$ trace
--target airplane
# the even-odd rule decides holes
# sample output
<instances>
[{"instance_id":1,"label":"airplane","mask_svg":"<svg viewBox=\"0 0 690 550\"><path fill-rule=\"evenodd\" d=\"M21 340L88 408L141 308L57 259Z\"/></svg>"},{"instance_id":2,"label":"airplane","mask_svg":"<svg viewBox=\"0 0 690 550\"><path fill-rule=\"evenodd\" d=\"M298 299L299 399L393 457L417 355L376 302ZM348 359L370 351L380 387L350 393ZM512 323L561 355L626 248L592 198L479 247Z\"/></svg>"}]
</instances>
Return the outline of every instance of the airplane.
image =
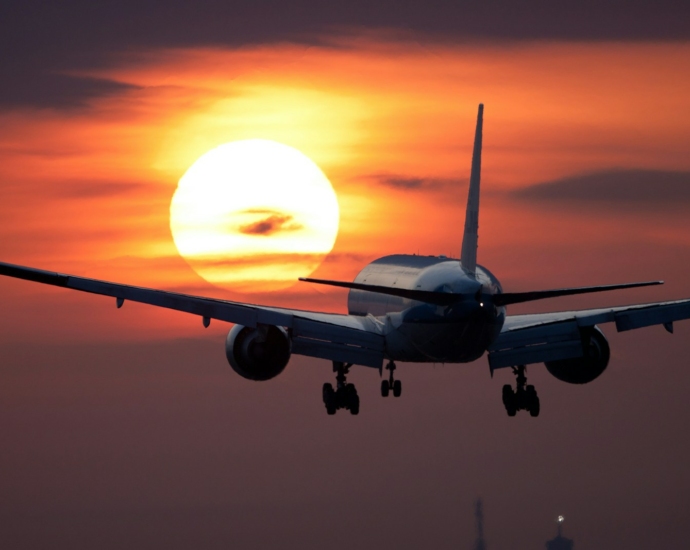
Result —
<instances>
[{"instance_id":1,"label":"airplane","mask_svg":"<svg viewBox=\"0 0 690 550\"><path fill-rule=\"evenodd\" d=\"M673 334L673 322L690 318L690 299L617 307L507 316L506 309L509 305L550 298L663 284L657 281L524 292L504 292L498 279L488 269L477 264L483 109L480 103L477 116L464 230L460 258L396 254L382 257L365 266L352 282L299 278L305 282L348 288L348 315L262 306L120 284L0 262L0 275L116 298L117 309L127 300L199 315L205 328L213 319L234 324L227 334L225 348L227 360L234 371L248 380L267 381L282 373L293 354L331 361L337 385L323 384L322 399L328 415L344 409L357 416L361 405L355 386L346 379L353 364L378 369L382 378L384 361L389 375L381 381L381 396L401 396L402 382L395 378L396 362L427 363L470 363L487 353L491 376L496 369L511 368L516 378L515 389L509 383L502 387L502 402L509 417L524 409L534 418L540 414L540 400L533 385L527 385L526 366L543 362L548 372L559 380L574 384L590 383L604 372L610 360L610 345L598 325L612 322L620 332L659 324Z\"/></svg>"}]
</instances>

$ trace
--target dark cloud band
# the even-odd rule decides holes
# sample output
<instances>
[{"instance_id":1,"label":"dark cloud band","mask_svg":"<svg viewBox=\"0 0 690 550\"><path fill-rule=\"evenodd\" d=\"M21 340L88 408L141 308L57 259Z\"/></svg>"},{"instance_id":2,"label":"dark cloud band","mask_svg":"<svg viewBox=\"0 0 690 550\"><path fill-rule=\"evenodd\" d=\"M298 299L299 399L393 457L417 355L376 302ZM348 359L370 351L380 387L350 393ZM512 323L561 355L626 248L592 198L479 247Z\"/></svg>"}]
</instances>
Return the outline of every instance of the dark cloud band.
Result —
<instances>
[{"instance_id":1,"label":"dark cloud band","mask_svg":"<svg viewBox=\"0 0 690 550\"><path fill-rule=\"evenodd\" d=\"M119 2L37 1L4 0L0 5L0 97L0 109L21 106L69 108L83 106L89 98L111 93L118 84L61 76L60 71L102 67L113 54L156 48L207 46L236 46L291 41L314 45L337 32L386 29L429 41L458 42L495 40L642 41L690 40L686 3L671 0L652 2L601 2L593 0L562 2L527 0L519 4L505 0L467 3L436 0L417 2L353 0L347 3L298 0L292 2L240 0L230 2L213 0L155 2L151 0L123 0Z\"/></svg>"},{"instance_id":2,"label":"dark cloud band","mask_svg":"<svg viewBox=\"0 0 690 550\"><path fill-rule=\"evenodd\" d=\"M690 204L690 171L671 171L636 169L625 170L621 169L571 176L521 189L512 193L514 197L531 201L539 201L599 204L642 205L663 204L686 205Z\"/></svg>"}]
</instances>

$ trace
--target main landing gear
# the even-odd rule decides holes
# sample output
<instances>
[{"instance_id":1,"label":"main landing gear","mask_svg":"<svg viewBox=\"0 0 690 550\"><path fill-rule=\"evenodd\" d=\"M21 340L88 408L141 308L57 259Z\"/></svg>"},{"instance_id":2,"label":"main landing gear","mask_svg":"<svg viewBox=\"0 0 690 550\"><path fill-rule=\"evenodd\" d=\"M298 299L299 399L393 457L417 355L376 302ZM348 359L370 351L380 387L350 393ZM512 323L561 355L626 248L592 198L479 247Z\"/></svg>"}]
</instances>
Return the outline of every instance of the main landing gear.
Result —
<instances>
[{"instance_id":1,"label":"main landing gear","mask_svg":"<svg viewBox=\"0 0 690 550\"><path fill-rule=\"evenodd\" d=\"M346 377L352 364L333 361L333 371L336 372L336 389L329 383L323 384L323 401L328 415L334 415L338 409L348 409L352 415L357 415L359 412L360 401L354 384L346 382Z\"/></svg>"},{"instance_id":2,"label":"main landing gear","mask_svg":"<svg viewBox=\"0 0 690 550\"><path fill-rule=\"evenodd\" d=\"M395 397L400 397L401 393L401 382L394 379L394 372L396 367L393 361L389 361L389 362L385 368L390 371L389 379L381 381L381 395L386 398L392 388L394 398Z\"/></svg>"},{"instance_id":3,"label":"main landing gear","mask_svg":"<svg viewBox=\"0 0 690 550\"><path fill-rule=\"evenodd\" d=\"M526 367L522 365L513 368L513 372L516 376L516 387L515 391L509 384L504 385L502 394L503 398L503 403L509 416L515 416L518 410L527 410L532 417L538 417L540 410L540 402L536 391L533 385L526 385L527 379L525 375Z\"/></svg>"}]
</instances>

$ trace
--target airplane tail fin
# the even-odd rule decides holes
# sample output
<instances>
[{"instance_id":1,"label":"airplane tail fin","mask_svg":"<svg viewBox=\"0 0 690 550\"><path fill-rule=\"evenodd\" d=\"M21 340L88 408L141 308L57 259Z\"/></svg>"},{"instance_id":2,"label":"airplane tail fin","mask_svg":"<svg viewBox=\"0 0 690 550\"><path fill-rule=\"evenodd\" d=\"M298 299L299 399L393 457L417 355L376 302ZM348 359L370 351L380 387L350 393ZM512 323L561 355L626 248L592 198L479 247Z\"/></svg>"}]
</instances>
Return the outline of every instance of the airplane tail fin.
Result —
<instances>
[{"instance_id":1,"label":"airplane tail fin","mask_svg":"<svg viewBox=\"0 0 690 550\"><path fill-rule=\"evenodd\" d=\"M469 188L464 231L461 253L461 261L462 267L471 273L475 273L477 262L478 234L478 225L480 190L481 162L483 114L484 105L479 103L474 144Z\"/></svg>"}]
</instances>

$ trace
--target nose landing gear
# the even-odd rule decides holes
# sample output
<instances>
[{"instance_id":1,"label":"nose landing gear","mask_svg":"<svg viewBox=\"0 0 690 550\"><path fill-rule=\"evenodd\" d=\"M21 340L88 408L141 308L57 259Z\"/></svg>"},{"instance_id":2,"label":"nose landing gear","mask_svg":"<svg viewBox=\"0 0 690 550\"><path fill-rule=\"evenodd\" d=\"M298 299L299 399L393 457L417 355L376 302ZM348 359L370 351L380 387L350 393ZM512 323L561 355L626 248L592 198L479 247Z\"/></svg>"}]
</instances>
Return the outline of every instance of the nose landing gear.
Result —
<instances>
[{"instance_id":1,"label":"nose landing gear","mask_svg":"<svg viewBox=\"0 0 690 550\"><path fill-rule=\"evenodd\" d=\"M538 417L540 410L540 402L536 391L533 385L526 385L527 379L525 375L526 367L523 365L513 367L513 372L516 376L516 387L515 391L509 384L504 385L502 393L503 401L506 411L509 416L515 416L518 410L527 410L532 417Z\"/></svg>"},{"instance_id":2,"label":"nose landing gear","mask_svg":"<svg viewBox=\"0 0 690 550\"><path fill-rule=\"evenodd\" d=\"M390 371L389 379L381 381L381 395L386 398L392 388L394 398L395 397L400 397L401 393L401 382L394 379L394 372L396 368L394 361L390 361L385 368Z\"/></svg>"},{"instance_id":3,"label":"nose landing gear","mask_svg":"<svg viewBox=\"0 0 690 550\"><path fill-rule=\"evenodd\" d=\"M354 384L346 382L346 376L352 364L333 361L333 371L336 372L336 389L329 383L323 384L323 401L328 415L334 415L338 409L348 409L353 416L359 414L359 398Z\"/></svg>"}]
</instances>

